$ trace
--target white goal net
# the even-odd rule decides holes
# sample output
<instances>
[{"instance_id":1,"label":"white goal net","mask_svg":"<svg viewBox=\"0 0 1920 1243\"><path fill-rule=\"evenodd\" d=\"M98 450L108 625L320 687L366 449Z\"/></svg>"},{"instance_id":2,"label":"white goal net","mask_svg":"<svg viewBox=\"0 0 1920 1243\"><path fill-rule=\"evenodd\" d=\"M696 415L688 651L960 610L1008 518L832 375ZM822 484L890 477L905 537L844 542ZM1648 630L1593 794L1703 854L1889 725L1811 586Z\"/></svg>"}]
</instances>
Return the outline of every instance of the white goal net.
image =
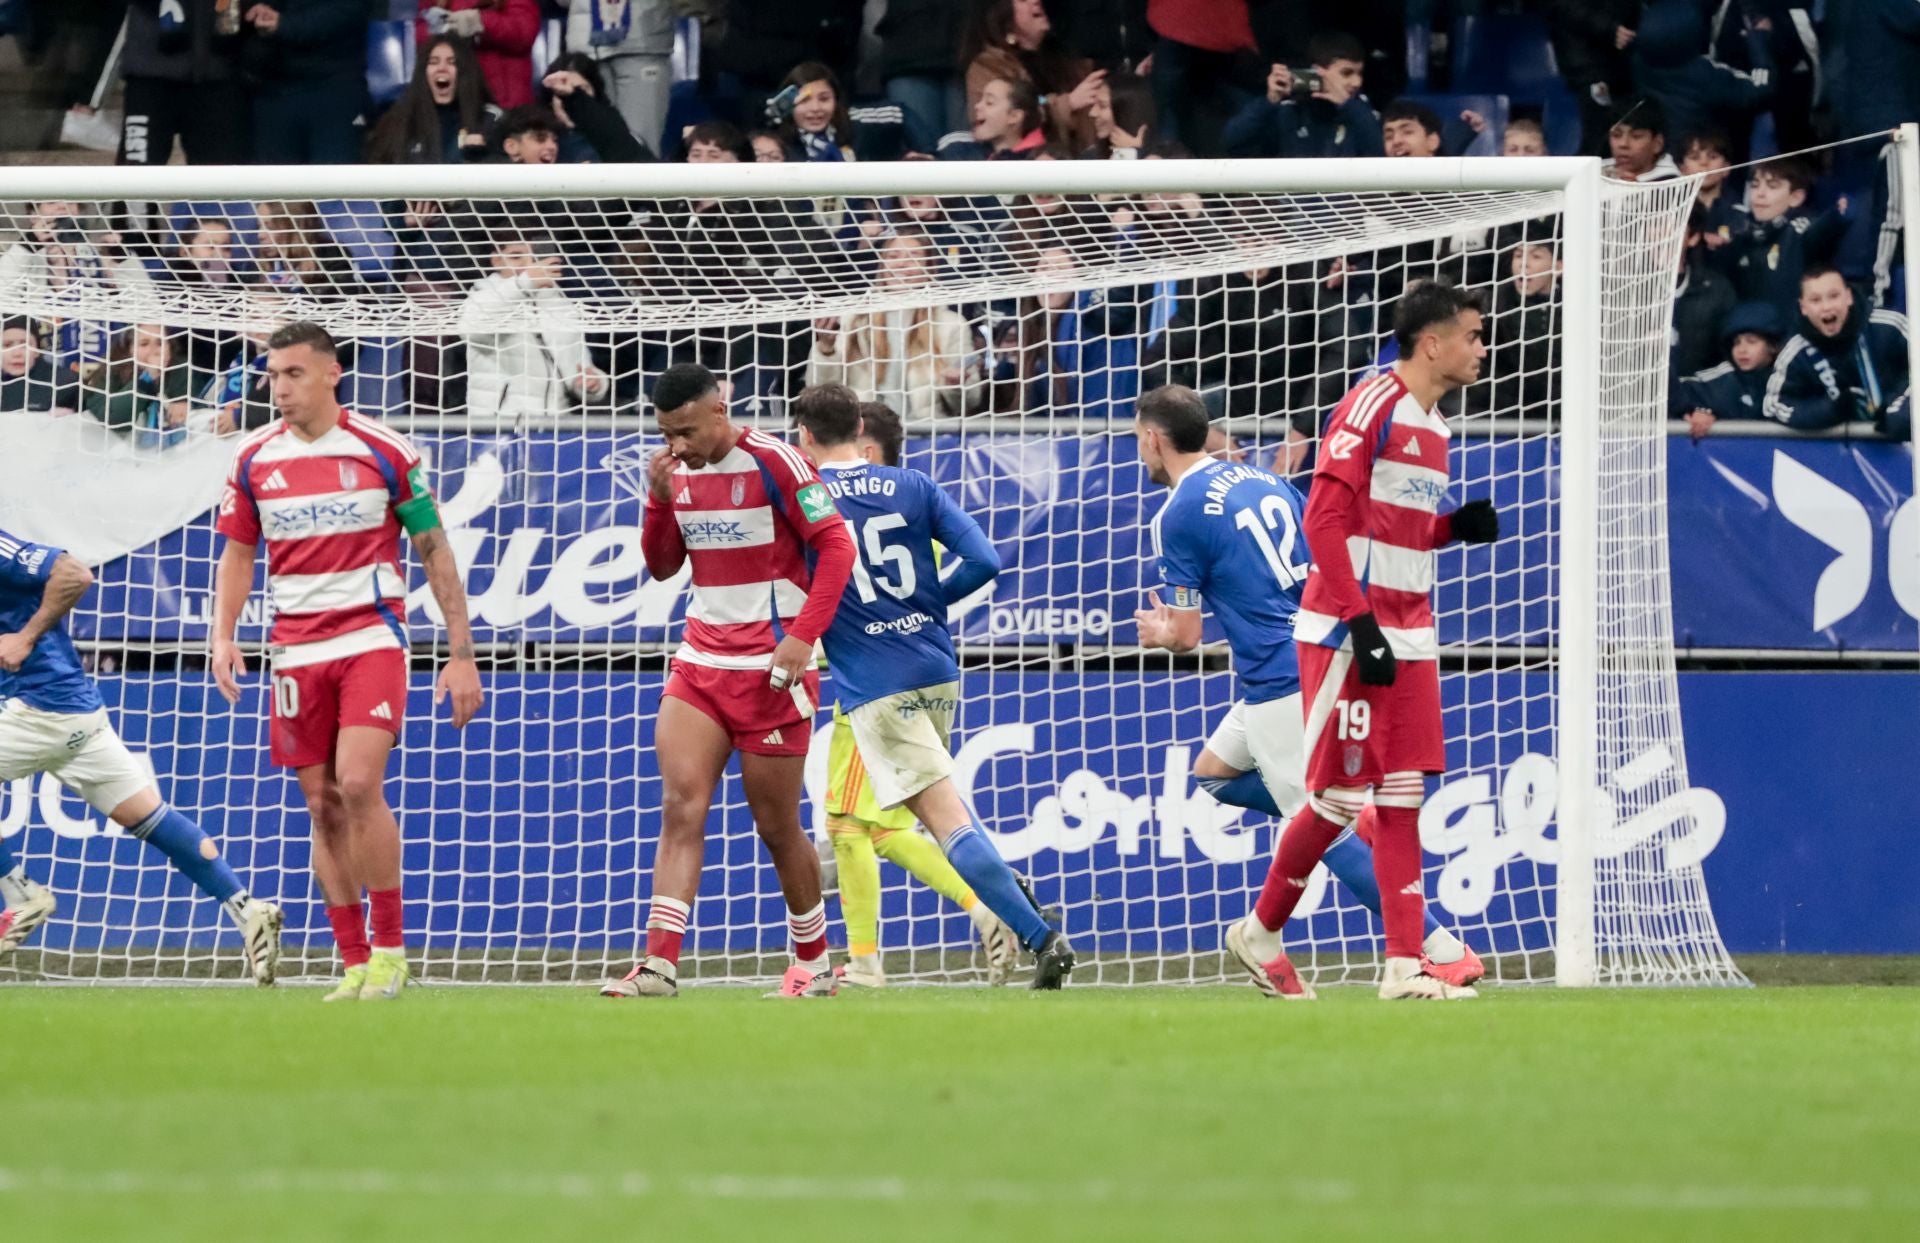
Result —
<instances>
[{"instance_id":1,"label":"white goal net","mask_svg":"<svg viewBox=\"0 0 1920 1243\"><path fill-rule=\"evenodd\" d=\"M245 883L288 906L288 975L322 977L335 970L298 788L268 762L264 677L230 710L205 671L218 495L239 434L274 418L262 371L264 336L291 319L316 319L344 344L343 404L406 433L428 461L472 605L489 702L463 733L430 703L442 632L418 565L412 567L413 690L388 789L403 831L409 944L425 980L585 982L625 968L641 945L661 798L652 724L685 606L682 580L651 582L639 549L644 461L659 442L645 394L669 363L699 360L724 377L736 420L784 434L787 401L809 382L840 381L902 416L904 463L930 473L988 530L1007 567L994 585L953 611L963 662L958 780L1001 847L1082 950L1076 983L1203 983L1227 979L1219 935L1257 891L1280 826L1200 793L1190 767L1235 696L1223 645L1184 659L1137 649L1130 618L1156 580L1146 526L1164 498L1139 466L1130 423L1138 393L1174 381L1204 394L1231 453L1306 482L1320 424L1351 384L1390 361L1390 306L1411 280L1438 278L1485 291L1491 349L1483 380L1452 398L1454 501L1490 495L1504 513L1500 543L1440 553L1438 606L1450 766L1422 819L1431 912L1483 955L1495 980L1620 983L1739 982L1716 931L1698 865L1725 821L1717 799L1687 786L1665 580L1664 384L1670 304L1691 185L1602 189L1580 161L1191 163L719 168L152 170L83 183L66 169L13 179L0 208L0 318L6 327L0 530L73 550L98 576L70 623L127 743L151 761L165 794L218 838ZM211 901L45 776L0 787L0 832L63 907L0 979L235 979L244 973L237 942ZM777 976L787 951L780 894L732 775L715 806L682 978L720 982ZM879 938L896 979L977 979L969 920L948 901L884 864ZM1342 887L1316 882L1288 935L1297 962L1321 983L1373 978L1380 926ZM824 839L826 716L817 727L806 814ZM268 608L257 590L240 628L256 662Z\"/></svg>"}]
</instances>

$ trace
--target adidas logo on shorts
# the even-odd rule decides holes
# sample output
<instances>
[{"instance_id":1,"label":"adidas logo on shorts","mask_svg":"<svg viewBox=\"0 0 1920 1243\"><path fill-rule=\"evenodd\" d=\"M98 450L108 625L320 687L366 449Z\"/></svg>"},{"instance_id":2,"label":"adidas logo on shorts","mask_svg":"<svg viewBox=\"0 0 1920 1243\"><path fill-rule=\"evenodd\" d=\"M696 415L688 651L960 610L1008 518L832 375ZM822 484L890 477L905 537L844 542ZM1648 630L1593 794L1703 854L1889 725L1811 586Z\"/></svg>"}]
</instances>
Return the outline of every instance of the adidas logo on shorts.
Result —
<instances>
[{"instance_id":1,"label":"adidas logo on shorts","mask_svg":"<svg viewBox=\"0 0 1920 1243\"><path fill-rule=\"evenodd\" d=\"M391 710L388 702L382 701L372 709L370 715L376 718L389 721L393 719Z\"/></svg>"},{"instance_id":2,"label":"adidas logo on shorts","mask_svg":"<svg viewBox=\"0 0 1920 1243\"><path fill-rule=\"evenodd\" d=\"M772 746L783 745L783 739L781 731L776 729L762 739L762 744Z\"/></svg>"}]
</instances>

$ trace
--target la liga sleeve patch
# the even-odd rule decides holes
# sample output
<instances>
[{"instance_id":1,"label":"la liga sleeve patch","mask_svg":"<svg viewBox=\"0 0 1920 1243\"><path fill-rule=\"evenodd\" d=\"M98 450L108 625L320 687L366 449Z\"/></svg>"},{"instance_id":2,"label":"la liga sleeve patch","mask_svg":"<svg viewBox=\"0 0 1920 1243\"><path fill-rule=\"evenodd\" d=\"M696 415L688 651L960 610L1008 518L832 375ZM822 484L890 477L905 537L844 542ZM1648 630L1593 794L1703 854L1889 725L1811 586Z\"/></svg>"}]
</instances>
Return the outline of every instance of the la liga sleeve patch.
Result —
<instances>
[{"instance_id":1,"label":"la liga sleeve patch","mask_svg":"<svg viewBox=\"0 0 1920 1243\"><path fill-rule=\"evenodd\" d=\"M808 522L817 522L832 516L838 511L824 485L816 482L807 485L799 490L797 498L803 513Z\"/></svg>"}]
</instances>

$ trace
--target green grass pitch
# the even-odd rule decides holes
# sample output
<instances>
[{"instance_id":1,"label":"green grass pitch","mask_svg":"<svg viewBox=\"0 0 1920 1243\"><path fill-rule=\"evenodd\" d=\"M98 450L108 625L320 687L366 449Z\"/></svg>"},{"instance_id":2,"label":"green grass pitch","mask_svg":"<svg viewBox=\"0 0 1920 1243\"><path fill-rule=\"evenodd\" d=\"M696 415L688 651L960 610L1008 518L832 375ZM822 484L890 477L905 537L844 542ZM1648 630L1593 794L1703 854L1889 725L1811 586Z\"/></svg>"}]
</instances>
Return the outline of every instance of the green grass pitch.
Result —
<instances>
[{"instance_id":1,"label":"green grass pitch","mask_svg":"<svg viewBox=\"0 0 1920 1243\"><path fill-rule=\"evenodd\" d=\"M1920 990L1819 985L1708 992L1492 990L1478 1004L1388 1006L1361 989L1330 989L1312 1006L1262 1000L1249 989L1070 990L1058 995L922 987L795 1004L735 989L694 989L672 1003L614 1003L579 989L417 988L397 1004L321 1006L316 989L0 989L6 1068L0 1076L0 1230L8 1240L721 1240L938 1240L1701 1239L1920 1239Z\"/></svg>"}]
</instances>

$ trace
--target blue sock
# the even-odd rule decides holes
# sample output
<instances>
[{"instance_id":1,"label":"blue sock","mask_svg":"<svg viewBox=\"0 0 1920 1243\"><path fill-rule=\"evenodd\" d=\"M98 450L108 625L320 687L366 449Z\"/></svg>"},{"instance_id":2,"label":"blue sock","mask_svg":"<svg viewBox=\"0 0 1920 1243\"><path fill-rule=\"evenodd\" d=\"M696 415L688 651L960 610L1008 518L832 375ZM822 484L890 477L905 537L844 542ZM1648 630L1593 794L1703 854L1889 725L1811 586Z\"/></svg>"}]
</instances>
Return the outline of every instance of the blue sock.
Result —
<instances>
[{"instance_id":1,"label":"blue sock","mask_svg":"<svg viewBox=\"0 0 1920 1243\"><path fill-rule=\"evenodd\" d=\"M132 835L166 854L176 868L204 892L225 904L243 891L243 887L227 863L216 853L209 859L203 852L203 846L208 840L207 835L190 819L163 803L156 811L131 831Z\"/></svg>"},{"instance_id":2,"label":"blue sock","mask_svg":"<svg viewBox=\"0 0 1920 1243\"><path fill-rule=\"evenodd\" d=\"M1282 814L1257 770L1243 773L1233 778L1197 778L1198 784L1221 803L1259 811L1278 818Z\"/></svg>"},{"instance_id":3,"label":"blue sock","mask_svg":"<svg viewBox=\"0 0 1920 1243\"><path fill-rule=\"evenodd\" d=\"M1364 907L1378 916L1380 912L1380 895L1373 868L1372 851L1350 826L1340 834L1324 853L1323 861L1331 873L1347 887ZM1441 927L1429 908L1425 913L1425 931L1430 934Z\"/></svg>"},{"instance_id":4,"label":"blue sock","mask_svg":"<svg viewBox=\"0 0 1920 1243\"><path fill-rule=\"evenodd\" d=\"M1011 870L986 836L967 824L949 836L943 846L948 860L986 906L1012 929L1027 949L1036 951L1046 942L1051 930L1021 891Z\"/></svg>"}]
</instances>

